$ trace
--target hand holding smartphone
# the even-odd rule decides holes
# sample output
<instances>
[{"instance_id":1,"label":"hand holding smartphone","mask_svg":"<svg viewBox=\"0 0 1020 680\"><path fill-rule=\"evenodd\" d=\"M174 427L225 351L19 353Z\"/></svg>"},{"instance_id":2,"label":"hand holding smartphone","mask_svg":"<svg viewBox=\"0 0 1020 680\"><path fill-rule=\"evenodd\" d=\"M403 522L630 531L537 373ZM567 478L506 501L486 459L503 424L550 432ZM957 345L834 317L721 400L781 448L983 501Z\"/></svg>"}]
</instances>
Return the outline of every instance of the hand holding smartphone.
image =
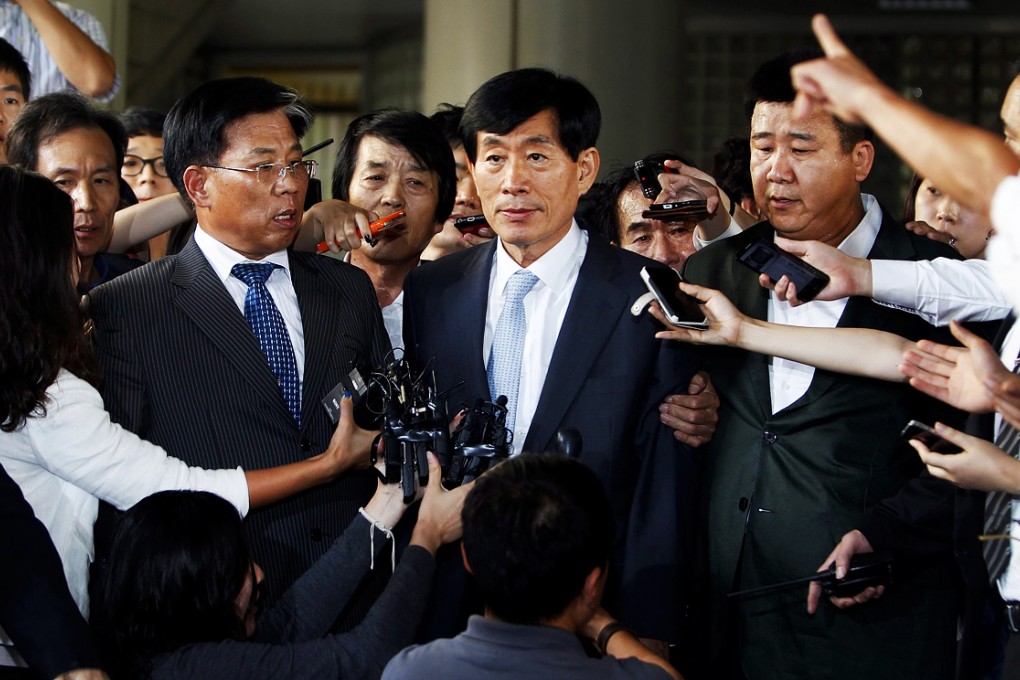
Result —
<instances>
[{"instance_id":1,"label":"hand holding smartphone","mask_svg":"<svg viewBox=\"0 0 1020 680\"><path fill-rule=\"evenodd\" d=\"M943 454L957 454L962 452L961 448L945 439L940 435L931 427L917 420L910 420L904 428L900 436L907 440L916 439L922 443L932 452Z\"/></svg>"},{"instance_id":2,"label":"hand holding smartphone","mask_svg":"<svg viewBox=\"0 0 1020 680\"><path fill-rule=\"evenodd\" d=\"M702 331L709 327L709 323L699 300L680 290L679 283L683 280L676 271L665 267L642 267L640 274L648 289L652 293L667 319L674 326Z\"/></svg>"}]
</instances>

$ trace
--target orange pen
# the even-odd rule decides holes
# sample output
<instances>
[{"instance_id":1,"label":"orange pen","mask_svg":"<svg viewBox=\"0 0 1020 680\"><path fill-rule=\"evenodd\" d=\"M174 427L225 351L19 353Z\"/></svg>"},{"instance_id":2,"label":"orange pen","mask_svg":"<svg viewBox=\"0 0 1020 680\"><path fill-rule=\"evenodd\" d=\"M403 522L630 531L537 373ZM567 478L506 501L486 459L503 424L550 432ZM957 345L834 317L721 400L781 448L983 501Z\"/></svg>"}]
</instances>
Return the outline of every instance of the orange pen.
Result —
<instances>
[{"instance_id":1,"label":"orange pen","mask_svg":"<svg viewBox=\"0 0 1020 680\"><path fill-rule=\"evenodd\" d=\"M369 234L363 236L364 240L370 245L375 245L378 241L377 235L381 232L398 225L402 224L406 216L406 211L402 209L374 221L369 224ZM323 253L329 250L329 246L328 242L324 241L318 244L316 249L318 253ZM360 228L357 233L362 236Z\"/></svg>"}]
</instances>

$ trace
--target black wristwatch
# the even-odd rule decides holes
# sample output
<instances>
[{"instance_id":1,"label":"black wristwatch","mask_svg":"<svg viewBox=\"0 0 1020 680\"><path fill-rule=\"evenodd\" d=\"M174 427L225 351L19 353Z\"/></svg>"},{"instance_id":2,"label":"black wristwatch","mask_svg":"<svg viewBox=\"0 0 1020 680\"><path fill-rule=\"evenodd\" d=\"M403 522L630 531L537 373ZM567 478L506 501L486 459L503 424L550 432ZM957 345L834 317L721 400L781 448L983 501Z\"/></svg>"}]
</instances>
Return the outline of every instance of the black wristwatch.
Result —
<instances>
[{"instance_id":1,"label":"black wristwatch","mask_svg":"<svg viewBox=\"0 0 1020 680\"><path fill-rule=\"evenodd\" d=\"M632 632L626 626L618 621L612 621L604 626L600 631L596 639L596 646L598 650L603 656L607 655L606 649L609 641L612 636L621 631Z\"/></svg>"}]
</instances>

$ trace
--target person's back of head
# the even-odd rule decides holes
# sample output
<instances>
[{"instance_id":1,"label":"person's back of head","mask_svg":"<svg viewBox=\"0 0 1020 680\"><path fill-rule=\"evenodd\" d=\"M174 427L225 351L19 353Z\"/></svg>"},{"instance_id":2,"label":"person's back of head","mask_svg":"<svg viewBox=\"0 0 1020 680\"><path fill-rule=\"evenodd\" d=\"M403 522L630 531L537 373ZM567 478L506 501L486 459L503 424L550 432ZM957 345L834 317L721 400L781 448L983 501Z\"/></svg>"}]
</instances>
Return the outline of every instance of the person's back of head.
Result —
<instances>
[{"instance_id":1,"label":"person's back of head","mask_svg":"<svg viewBox=\"0 0 1020 680\"><path fill-rule=\"evenodd\" d=\"M361 140L368 136L376 137L390 144L402 147L426 170L435 172L438 179L438 185L435 222L442 224L453 210L457 179L450 145L435 125L424 115L414 111L393 108L379 110L362 116L351 122L337 151L332 181L332 197L345 201L349 200L349 189L354 176Z\"/></svg>"},{"instance_id":2,"label":"person's back of head","mask_svg":"<svg viewBox=\"0 0 1020 680\"><path fill-rule=\"evenodd\" d=\"M235 601L252 569L246 535L236 509L222 498L206 492L166 490L143 499L125 514L115 533L100 611L92 613L98 620L105 650L125 674L144 673L153 656L192 643L245 639L244 625Z\"/></svg>"},{"instance_id":3,"label":"person's back of head","mask_svg":"<svg viewBox=\"0 0 1020 680\"><path fill-rule=\"evenodd\" d=\"M163 153L167 173L182 196L190 203L183 177L185 169L192 165L216 165L227 145L225 131L230 124L251 115L282 109L298 140L303 136L312 120L312 115L294 92L266 79L254 77L239 77L209 81L199 86L176 102L166 117L163 135L164 140Z\"/></svg>"},{"instance_id":4,"label":"person's back of head","mask_svg":"<svg viewBox=\"0 0 1020 680\"><path fill-rule=\"evenodd\" d=\"M480 131L503 136L546 109L552 112L558 124L559 143L575 162L584 150L595 146L601 128L601 110L593 94L577 80L542 68L524 68L500 74L487 81L472 94L465 106L460 127L460 134L469 158L474 163L477 155L477 136Z\"/></svg>"},{"instance_id":5,"label":"person's back of head","mask_svg":"<svg viewBox=\"0 0 1020 680\"><path fill-rule=\"evenodd\" d=\"M46 388L55 380L60 369L64 368L87 380L94 379L96 369L81 329L82 320L76 295L70 281L74 253L73 214L70 197L41 175L12 166L0 165L0 238L4 245L0 252L0 429L11 433L40 407L45 408Z\"/></svg>"},{"instance_id":6,"label":"person's back of head","mask_svg":"<svg viewBox=\"0 0 1020 680\"><path fill-rule=\"evenodd\" d=\"M112 143L117 169L122 164L127 144L127 136L121 123L114 114L97 108L84 96L76 92L67 91L43 95L25 105L10 131L7 142L8 163L30 170L38 170L38 154L40 147L61 134L78 129L101 129Z\"/></svg>"},{"instance_id":7,"label":"person's back of head","mask_svg":"<svg viewBox=\"0 0 1020 680\"><path fill-rule=\"evenodd\" d=\"M466 499L463 512L463 549L466 562L477 584L488 611L501 620L512 623L533 625L558 617L581 592L586 579L594 569L607 567L614 542L614 521L606 492L595 474L580 462L555 454L523 454L507 461L479 478Z\"/></svg>"}]
</instances>

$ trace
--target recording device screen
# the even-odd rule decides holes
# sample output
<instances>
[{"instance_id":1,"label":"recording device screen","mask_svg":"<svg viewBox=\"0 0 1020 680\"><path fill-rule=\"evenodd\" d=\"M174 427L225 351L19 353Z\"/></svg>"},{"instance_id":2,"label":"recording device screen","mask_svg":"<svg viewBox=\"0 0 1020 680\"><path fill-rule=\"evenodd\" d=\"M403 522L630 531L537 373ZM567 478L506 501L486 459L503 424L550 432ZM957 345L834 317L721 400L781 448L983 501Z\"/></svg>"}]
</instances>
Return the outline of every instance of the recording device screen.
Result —
<instances>
[{"instance_id":1,"label":"recording device screen","mask_svg":"<svg viewBox=\"0 0 1020 680\"><path fill-rule=\"evenodd\" d=\"M675 326L699 330L707 329L709 324L699 301L679 289L678 285L682 280L679 274L671 269L663 267L642 267L641 276L649 290L655 297L667 319Z\"/></svg>"},{"instance_id":2,"label":"recording device screen","mask_svg":"<svg viewBox=\"0 0 1020 680\"><path fill-rule=\"evenodd\" d=\"M829 283L829 278L826 274L799 258L781 249L769 240L763 239L748 246L738 257L739 261L758 273L766 274L774 284L785 274L796 287L797 297L802 301L810 301Z\"/></svg>"}]
</instances>

